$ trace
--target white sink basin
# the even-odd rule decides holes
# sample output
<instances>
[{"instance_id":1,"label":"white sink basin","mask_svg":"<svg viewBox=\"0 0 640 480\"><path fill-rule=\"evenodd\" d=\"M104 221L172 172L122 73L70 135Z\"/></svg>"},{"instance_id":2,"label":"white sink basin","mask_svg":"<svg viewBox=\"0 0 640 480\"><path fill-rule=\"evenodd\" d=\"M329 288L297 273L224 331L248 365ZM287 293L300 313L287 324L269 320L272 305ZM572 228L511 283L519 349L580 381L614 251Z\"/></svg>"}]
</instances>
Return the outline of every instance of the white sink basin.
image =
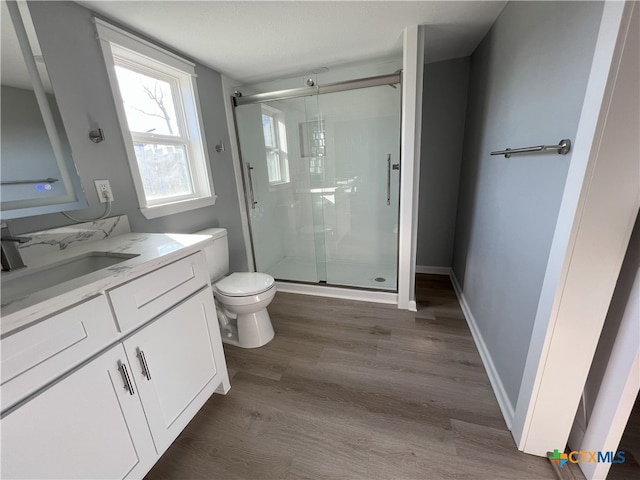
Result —
<instances>
[{"instance_id":1,"label":"white sink basin","mask_svg":"<svg viewBox=\"0 0 640 480\"><path fill-rule=\"evenodd\" d=\"M19 298L109 267L137 256L136 254L126 254L103 252L90 252L34 269L18 270L2 274L0 296L3 305Z\"/></svg>"}]
</instances>

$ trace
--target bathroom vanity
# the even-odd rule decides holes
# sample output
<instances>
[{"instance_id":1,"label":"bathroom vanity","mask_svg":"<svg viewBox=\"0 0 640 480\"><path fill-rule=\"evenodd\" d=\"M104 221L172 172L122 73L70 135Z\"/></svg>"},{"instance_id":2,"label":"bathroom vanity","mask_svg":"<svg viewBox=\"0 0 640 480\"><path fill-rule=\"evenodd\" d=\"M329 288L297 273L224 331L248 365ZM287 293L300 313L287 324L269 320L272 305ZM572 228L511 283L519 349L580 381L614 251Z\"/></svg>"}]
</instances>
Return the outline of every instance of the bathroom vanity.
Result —
<instances>
[{"instance_id":1,"label":"bathroom vanity","mask_svg":"<svg viewBox=\"0 0 640 480\"><path fill-rule=\"evenodd\" d=\"M2 298L1 343L2 453L0 474L4 478L139 478L143 477L213 393L226 393L230 386L203 249L212 241L207 235L128 234L57 251L54 257L20 271L3 273L2 282L10 295ZM85 274L48 285L51 271L69 269L69 265ZM102 257L111 257L112 265L92 271L103 262ZM24 295L9 286L15 281L24 284ZM44 282L44 287L30 292L38 281Z\"/></svg>"}]
</instances>

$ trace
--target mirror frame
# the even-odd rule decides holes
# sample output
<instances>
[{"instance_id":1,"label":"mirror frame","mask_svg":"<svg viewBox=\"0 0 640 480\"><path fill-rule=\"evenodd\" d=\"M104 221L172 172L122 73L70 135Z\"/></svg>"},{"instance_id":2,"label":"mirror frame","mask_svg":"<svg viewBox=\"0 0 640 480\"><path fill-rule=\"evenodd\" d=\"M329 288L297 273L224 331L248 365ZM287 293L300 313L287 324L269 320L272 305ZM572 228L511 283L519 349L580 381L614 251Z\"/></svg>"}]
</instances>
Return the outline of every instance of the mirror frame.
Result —
<instances>
[{"instance_id":1,"label":"mirror frame","mask_svg":"<svg viewBox=\"0 0 640 480\"><path fill-rule=\"evenodd\" d=\"M9 11L15 31L32 84L34 92L61 177L60 181L66 186L67 196L74 196L75 200L62 202L5 209L0 204L0 219L5 220L86 208L88 204L84 190L72 155L64 155L62 144L47 97L42 79L36 64L30 39L26 30L24 21L26 20L32 23L31 19L25 19L24 16L28 15L28 5L24 2L24 12L19 8L17 0L3 0Z\"/></svg>"}]
</instances>

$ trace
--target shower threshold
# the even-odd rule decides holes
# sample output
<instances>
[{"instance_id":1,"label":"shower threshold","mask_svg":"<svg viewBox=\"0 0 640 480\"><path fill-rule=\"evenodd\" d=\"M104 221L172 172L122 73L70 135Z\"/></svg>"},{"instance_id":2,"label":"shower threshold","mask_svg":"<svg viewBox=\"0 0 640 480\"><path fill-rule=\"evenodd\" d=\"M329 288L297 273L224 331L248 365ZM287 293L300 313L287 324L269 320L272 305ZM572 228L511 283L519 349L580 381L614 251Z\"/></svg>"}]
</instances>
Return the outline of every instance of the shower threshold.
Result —
<instances>
[{"instance_id":1,"label":"shower threshold","mask_svg":"<svg viewBox=\"0 0 640 480\"><path fill-rule=\"evenodd\" d=\"M397 292L396 268L392 265L361 264L331 261L324 264L327 274L327 280L318 280L316 263L309 259L290 257L286 257L265 271L279 281L286 282L291 282L324 287L332 287L371 290L385 292Z\"/></svg>"}]
</instances>

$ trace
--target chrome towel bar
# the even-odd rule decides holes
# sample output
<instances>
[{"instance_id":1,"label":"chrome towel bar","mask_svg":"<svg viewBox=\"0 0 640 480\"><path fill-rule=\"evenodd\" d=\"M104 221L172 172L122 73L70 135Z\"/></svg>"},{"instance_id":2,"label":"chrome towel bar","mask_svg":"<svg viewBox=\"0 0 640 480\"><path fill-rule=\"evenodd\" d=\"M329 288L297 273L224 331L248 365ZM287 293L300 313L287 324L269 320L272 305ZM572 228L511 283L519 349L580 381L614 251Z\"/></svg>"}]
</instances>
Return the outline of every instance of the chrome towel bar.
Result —
<instances>
[{"instance_id":1,"label":"chrome towel bar","mask_svg":"<svg viewBox=\"0 0 640 480\"><path fill-rule=\"evenodd\" d=\"M491 152L491 155L504 155L507 159L513 154L525 153L534 152L543 152L553 150L557 151L558 154L565 155L570 151L571 147L571 143L570 139L563 139L558 142L558 145L541 145L529 147L519 148L514 149L508 148L504 150L496 151Z\"/></svg>"},{"instance_id":2,"label":"chrome towel bar","mask_svg":"<svg viewBox=\"0 0 640 480\"><path fill-rule=\"evenodd\" d=\"M16 185L26 184L49 183L54 183L60 180L53 178L44 178L42 179L20 180L14 180L0 181L0 185Z\"/></svg>"}]
</instances>

